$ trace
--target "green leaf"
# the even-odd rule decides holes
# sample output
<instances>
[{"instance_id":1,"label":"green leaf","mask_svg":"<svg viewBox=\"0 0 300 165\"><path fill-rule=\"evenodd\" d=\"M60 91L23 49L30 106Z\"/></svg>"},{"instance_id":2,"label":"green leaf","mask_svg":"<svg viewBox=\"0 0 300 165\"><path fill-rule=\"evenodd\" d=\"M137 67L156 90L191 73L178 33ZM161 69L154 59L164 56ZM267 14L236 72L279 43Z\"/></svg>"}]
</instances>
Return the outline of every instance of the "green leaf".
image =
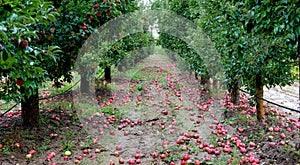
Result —
<instances>
[{"instance_id":1,"label":"green leaf","mask_svg":"<svg viewBox=\"0 0 300 165\"><path fill-rule=\"evenodd\" d=\"M13 25L19 28L27 29L27 27L23 24L16 22L12 23Z\"/></svg>"},{"instance_id":2,"label":"green leaf","mask_svg":"<svg viewBox=\"0 0 300 165\"><path fill-rule=\"evenodd\" d=\"M2 53L2 57L3 61L6 61L8 58L8 54L6 53Z\"/></svg>"},{"instance_id":3,"label":"green leaf","mask_svg":"<svg viewBox=\"0 0 300 165\"><path fill-rule=\"evenodd\" d=\"M2 39L6 42L8 42L8 38L6 34L1 30L0 31L0 35Z\"/></svg>"},{"instance_id":4,"label":"green leaf","mask_svg":"<svg viewBox=\"0 0 300 165\"><path fill-rule=\"evenodd\" d=\"M50 21L55 21L56 19L54 15L52 14L48 14L47 16Z\"/></svg>"},{"instance_id":5,"label":"green leaf","mask_svg":"<svg viewBox=\"0 0 300 165\"><path fill-rule=\"evenodd\" d=\"M13 22L17 19L18 15L14 13L12 13L12 15L6 20L9 22Z\"/></svg>"},{"instance_id":6,"label":"green leaf","mask_svg":"<svg viewBox=\"0 0 300 165\"><path fill-rule=\"evenodd\" d=\"M33 31L28 31L24 33L24 36L29 37L37 37L38 35Z\"/></svg>"},{"instance_id":7,"label":"green leaf","mask_svg":"<svg viewBox=\"0 0 300 165\"><path fill-rule=\"evenodd\" d=\"M263 19L265 16L266 18L267 12L266 11L263 11L261 15Z\"/></svg>"}]
</instances>

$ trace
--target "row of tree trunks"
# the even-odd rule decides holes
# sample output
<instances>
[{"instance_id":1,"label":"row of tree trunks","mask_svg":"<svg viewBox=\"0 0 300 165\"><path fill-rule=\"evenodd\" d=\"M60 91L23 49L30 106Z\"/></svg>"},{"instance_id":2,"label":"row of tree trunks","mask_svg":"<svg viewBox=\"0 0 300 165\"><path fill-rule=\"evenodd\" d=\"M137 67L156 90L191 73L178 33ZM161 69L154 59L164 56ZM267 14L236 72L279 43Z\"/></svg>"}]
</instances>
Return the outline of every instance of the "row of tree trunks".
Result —
<instances>
[{"instance_id":1,"label":"row of tree trunks","mask_svg":"<svg viewBox=\"0 0 300 165\"><path fill-rule=\"evenodd\" d=\"M257 97L255 98L256 103L257 117L258 120L262 120L265 113L264 108L264 101L262 99L258 98L259 97L263 98L263 86L264 86L262 82L262 76L263 75L259 74L257 76L256 74L255 80L256 88L255 93ZM232 89L230 89L230 100L234 105L238 105L240 101L239 96L240 95L239 90L239 82L237 81L235 81L233 85Z\"/></svg>"},{"instance_id":2,"label":"row of tree trunks","mask_svg":"<svg viewBox=\"0 0 300 165\"><path fill-rule=\"evenodd\" d=\"M89 93L90 91L90 83L86 74L82 74L81 76L80 91L82 93ZM111 83L112 79L111 72L111 67L106 67L104 71L104 78L106 82Z\"/></svg>"}]
</instances>

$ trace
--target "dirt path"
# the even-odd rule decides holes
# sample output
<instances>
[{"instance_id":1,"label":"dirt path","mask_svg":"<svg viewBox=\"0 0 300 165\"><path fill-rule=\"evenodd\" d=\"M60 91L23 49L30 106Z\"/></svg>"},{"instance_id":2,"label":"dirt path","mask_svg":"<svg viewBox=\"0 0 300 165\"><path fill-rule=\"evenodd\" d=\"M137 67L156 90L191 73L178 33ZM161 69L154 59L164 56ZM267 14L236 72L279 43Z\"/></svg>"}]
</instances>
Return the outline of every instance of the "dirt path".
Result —
<instances>
[{"instance_id":1,"label":"dirt path","mask_svg":"<svg viewBox=\"0 0 300 165\"><path fill-rule=\"evenodd\" d=\"M288 86L281 88L277 86L277 87L269 89L265 88L264 89L265 93L264 91L265 98L269 100L277 103L287 107L295 109L300 110L299 83L298 81L291 86ZM289 112L289 111L282 108L279 108L279 109L284 111Z\"/></svg>"},{"instance_id":2,"label":"dirt path","mask_svg":"<svg viewBox=\"0 0 300 165\"><path fill-rule=\"evenodd\" d=\"M177 146L178 140L182 140L185 137L190 140L191 137L186 136L196 134L197 139L208 142L211 131L209 128L213 121L221 119L222 110L218 107L221 107L216 99L214 106L210 106L214 100L205 97L206 93L200 91L196 81L187 74L180 73L175 64L168 57L161 55L151 55L137 66L138 70L131 77L121 76L117 76L114 80L123 80L121 84L119 81L114 82L114 88L121 89L113 92L113 102L110 106L115 107L115 110L122 113L121 119L117 121L117 125L99 125L93 128L88 132L94 135L101 133L102 134L99 138L106 151L101 153L101 164L108 164L112 161L117 162L120 157L126 160L134 159L134 155L140 154L143 161L142 164L164 164L163 159L155 159L155 155L159 156L168 150L168 154L175 155L182 151ZM105 117L102 118L94 118L89 122L108 122ZM196 155L200 157L204 157L208 154L201 152ZM115 146L122 146L122 149L118 151ZM119 75L126 75L126 73L122 73ZM123 82L127 79L127 83ZM136 88L140 86L140 89Z\"/></svg>"}]
</instances>

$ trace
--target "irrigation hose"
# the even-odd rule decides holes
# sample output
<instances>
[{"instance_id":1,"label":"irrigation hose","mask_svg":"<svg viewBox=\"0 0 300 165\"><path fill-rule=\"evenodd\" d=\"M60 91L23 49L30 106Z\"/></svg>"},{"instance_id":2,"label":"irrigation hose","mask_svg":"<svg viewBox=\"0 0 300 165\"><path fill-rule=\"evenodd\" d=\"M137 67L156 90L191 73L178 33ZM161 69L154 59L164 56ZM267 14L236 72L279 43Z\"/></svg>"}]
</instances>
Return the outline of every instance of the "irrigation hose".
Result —
<instances>
[{"instance_id":1,"label":"irrigation hose","mask_svg":"<svg viewBox=\"0 0 300 165\"><path fill-rule=\"evenodd\" d=\"M68 92L76 86L80 81L80 78L75 84L70 87L65 91L61 93L48 96L48 97L43 98L39 98L39 100L44 100L52 98L58 96L62 95ZM10 108L0 115L0 118L2 118L5 114L9 112L19 104L20 103L17 103L15 104Z\"/></svg>"},{"instance_id":2,"label":"irrigation hose","mask_svg":"<svg viewBox=\"0 0 300 165\"><path fill-rule=\"evenodd\" d=\"M282 105L266 99L256 94L254 94L254 95L249 92L245 91L246 90L238 89L241 91L247 94L254 96L259 99L263 100L269 103L285 109L296 112L300 113L300 110L295 109L288 107Z\"/></svg>"}]
</instances>

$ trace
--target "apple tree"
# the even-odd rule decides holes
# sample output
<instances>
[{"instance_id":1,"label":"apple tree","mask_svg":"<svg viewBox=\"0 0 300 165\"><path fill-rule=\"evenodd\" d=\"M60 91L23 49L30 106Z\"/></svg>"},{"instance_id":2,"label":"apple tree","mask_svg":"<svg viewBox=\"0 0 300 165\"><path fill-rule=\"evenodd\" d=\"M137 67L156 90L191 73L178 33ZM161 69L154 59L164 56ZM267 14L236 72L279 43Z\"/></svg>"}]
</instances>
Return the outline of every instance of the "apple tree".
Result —
<instances>
[{"instance_id":1,"label":"apple tree","mask_svg":"<svg viewBox=\"0 0 300 165\"><path fill-rule=\"evenodd\" d=\"M231 86L238 82L241 85L257 96L256 100L257 118L262 120L264 113L263 100L258 97L263 97L263 86L272 87L276 85L283 86L291 84L295 81L295 76L292 72L292 68L297 64L297 54L296 49L297 41L300 31L299 25L300 17L299 3L295 0L289 1L243 1L232 1L220 2L208 0L202 0L201 4L204 12L200 19L202 19L202 27L207 34L211 37L218 50L223 56L224 64L226 71L225 73L229 84Z\"/></svg>"},{"instance_id":2,"label":"apple tree","mask_svg":"<svg viewBox=\"0 0 300 165\"><path fill-rule=\"evenodd\" d=\"M13 0L11 1L4 1L0 6L0 34L1 38L0 43L0 76L6 78L7 80L5 85L1 86L1 92L0 99L8 101L12 101L21 102L23 124L26 126L31 126L38 125L39 117L38 88L41 87L42 82L50 80L50 74L47 68L48 64L50 65L55 62L61 52L57 46L47 46L43 47L37 46L38 32L37 25L49 26L51 21L55 21L55 17L59 15L54 11L51 3L42 1L42 0L32 2L30 1L25 1L21 3L19 1Z\"/></svg>"},{"instance_id":3,"label":"apple tree","mask_svg":"<svg viewBox=\"0 0 300 165\"><path fill-rule=\"evenodd\" d=\"M86 40L94 30L109 20L131 9L132 1L121 1L115 0L114 2L101 0L101 1L84 0L80 1L76 0L72 1L63 1L46 2L41 0L35 1L26 1L22 2L14 0L12 1L4 1L0 6L0 34L1 38L0 43L0 54L1 59L0 74L8 79L7 84L0 88L4 95L1 95L1 99L20 101L22 106L22 116L24 125L29 126L38 126L39 118L38 90L42 85L43 82L53 80L58 84L58 80L63 77L65 81L72 81L71 70L76 60L78 52ZM86 79L83 74L82 80ZM83 48L88 50L88 47Z\"/></svg>"}]
</instances>

